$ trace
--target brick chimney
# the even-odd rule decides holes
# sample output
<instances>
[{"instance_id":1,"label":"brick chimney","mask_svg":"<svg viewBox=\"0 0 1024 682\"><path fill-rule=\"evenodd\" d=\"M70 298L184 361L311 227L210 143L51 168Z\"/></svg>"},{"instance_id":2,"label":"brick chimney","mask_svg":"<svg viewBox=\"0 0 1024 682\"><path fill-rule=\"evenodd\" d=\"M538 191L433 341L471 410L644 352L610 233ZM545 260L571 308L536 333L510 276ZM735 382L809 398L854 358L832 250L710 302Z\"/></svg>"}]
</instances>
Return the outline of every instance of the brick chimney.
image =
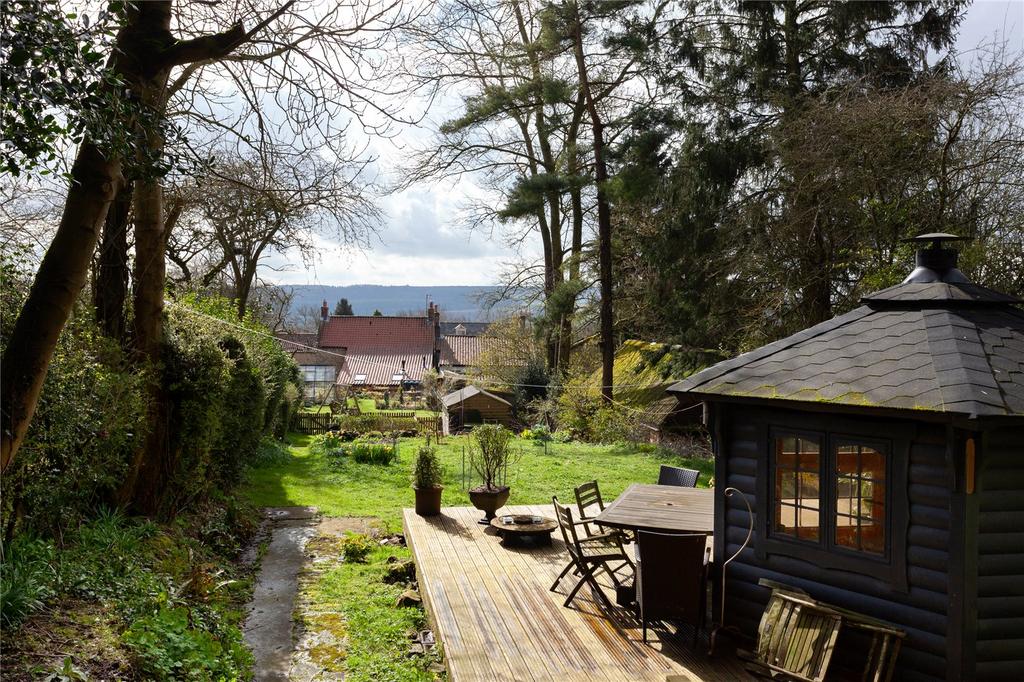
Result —
<instances>
[{"instance_id":1,"label":"brick chimney","mask_svg":"<svg viewBox=\"0 0 1024 682\"><path fill-rule=\"evenodd\" d=\"M321 312L321 322L325 322L329 319L330 309L326 300L323 300L320 312Z\"/></svg>"},{"instance_id":2,"label":"brick chimney","mask_svg":"<svg viewBox=\"0 0 1024 682\"><path fill-rule=\"evenodd\" d=\"M434 339L432 365L433 369L439 370L441 352L442 338L440 323L440 311L439 306L431 305L431 309L429 312L433 326L434 334Z\"/></svg>"}]
</instances>

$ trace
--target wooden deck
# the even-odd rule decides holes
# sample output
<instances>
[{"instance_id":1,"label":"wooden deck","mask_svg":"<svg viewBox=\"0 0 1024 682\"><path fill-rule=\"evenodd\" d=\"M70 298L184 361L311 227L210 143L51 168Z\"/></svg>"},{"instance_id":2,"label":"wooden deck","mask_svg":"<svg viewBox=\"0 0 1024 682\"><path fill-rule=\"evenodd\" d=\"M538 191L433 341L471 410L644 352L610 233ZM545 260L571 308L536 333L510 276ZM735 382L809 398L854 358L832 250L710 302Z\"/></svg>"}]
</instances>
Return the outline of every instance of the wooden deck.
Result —
<instances>
[{"instance_id":1,"label":"wooden deck","mask_svg":"<svg viewBox=\"0 0 1024 682\"><path fill-rule=\"evenodd\" d=\"M678 640L661 626L649 631L649 644L642 643L639 622L628 611L618 608L608 615L585 586L568 609L561 605L575 581L564 577L556 593L548 589L569 558L556 530L551 547L505 547L493 530L477 523L483 513L471 507L443 508L441 516L430 518L417 517L411 509L404 510L405 534L417 564L420 590L442 646L453 682L555 680L718 680L729 681L750 679L733 658L708 659L703 642L696 653L691 650L689 630L684 628ZM502 512L553 515L549 506L507 507Z\"/></svg>"}]
</instances>

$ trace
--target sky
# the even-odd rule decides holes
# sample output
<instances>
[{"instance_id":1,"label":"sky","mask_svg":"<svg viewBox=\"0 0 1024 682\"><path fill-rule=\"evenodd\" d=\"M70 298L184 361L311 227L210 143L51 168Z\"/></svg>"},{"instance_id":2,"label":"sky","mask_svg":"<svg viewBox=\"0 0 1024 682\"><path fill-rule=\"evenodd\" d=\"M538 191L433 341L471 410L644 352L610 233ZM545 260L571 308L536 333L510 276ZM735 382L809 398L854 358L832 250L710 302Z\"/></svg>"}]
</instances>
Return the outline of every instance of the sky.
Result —
<instances>
[{"instance_id":1,"label":"sky","mask_svg":"<svg viewBox=\"0 0 1024 682\"><path fill-rule=\"evenodd\" d=\"M537 259L540 245L530 244L518 250L505 244L499 228L490 233L467 231L461 218L470 201L486 199L486 193L467 176L459 180L425 183L382 198L380 204L384 215L377 238L373 239L370 250L358 251L346 250L327 239L319 239L319 261L308 268L297 259L277 254L269 261L275 271L266 273L267 280L283 284L483 285L498 284L501 271L512 261ZM1005 41L1010 52L1024 51L1024 0L975 0L961 25L957 45L961 60L969 62L977 45L984 42ZM430 139L429 124L445 119L461 105L457 97L446 97L430 113L430 118L420 127L408 127L389 140L371 140L370 145L385 176L399 166L411 149L422 147ZM393 176L382 179L393 181Z\"/></svg>"}]
</instances>

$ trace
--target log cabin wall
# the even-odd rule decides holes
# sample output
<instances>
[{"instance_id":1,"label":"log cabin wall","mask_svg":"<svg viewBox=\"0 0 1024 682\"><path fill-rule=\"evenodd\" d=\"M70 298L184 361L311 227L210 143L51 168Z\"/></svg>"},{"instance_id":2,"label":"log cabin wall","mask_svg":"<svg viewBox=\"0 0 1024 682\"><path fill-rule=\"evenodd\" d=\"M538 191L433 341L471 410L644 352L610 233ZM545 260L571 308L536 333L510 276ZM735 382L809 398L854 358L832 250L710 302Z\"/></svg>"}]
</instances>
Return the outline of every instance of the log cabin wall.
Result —
<instances>
[{"instance_id":1,"label":"log cabin wall","mask_svg":"<svg viewBox=\"0 0 1024 682\"><path fill-rule=\"evenodd\" d=\"M755 638L760 617L770 594L757 580L767 578L802 588L814 598L891 622L908 632L899 660L896 678L908 680L947 679L947 621L950 611L949 577L952 546L963 541L951 536L951 470L948 461L946 426L876 417L838 418L878 437L895 434L907 442L904 451L893 450L893 467L904 466L903 490L893 490L891 515L901 520L891 528L892 543L903 543L900 579L821 566L821 561L761 550L767 525L762 505L751 546L729 565L726 580L726 622L740 627L745 634ZM719 403L713 427L717 437L716 478L718 490L731 486L743 492L756 510L768 486L758 478L766 475L770 433L774 426L830 429L837 418L819 413ZM741 498L717 494L716 501L715 557L729 557L739 549L747 534L748 514ZM840 647L836 655L841 661L843 652Z\"/></svg>"},{"instance_id":2,"label":"log cabin wall","mask_svg":"<svg viewBox=\"0 0 1024 682\"><path fill-rule=\"evenodd\" d=\"M973 635L976 640L975 652L976 680L1024 680L1024 425L984 431L976 446L978 454L975 471L976 491L968 495L969 525L977 531L975 561L968 564L968 604L976 603L976 610L967 612L973 619Z\"/></svg>"}]
</instances>

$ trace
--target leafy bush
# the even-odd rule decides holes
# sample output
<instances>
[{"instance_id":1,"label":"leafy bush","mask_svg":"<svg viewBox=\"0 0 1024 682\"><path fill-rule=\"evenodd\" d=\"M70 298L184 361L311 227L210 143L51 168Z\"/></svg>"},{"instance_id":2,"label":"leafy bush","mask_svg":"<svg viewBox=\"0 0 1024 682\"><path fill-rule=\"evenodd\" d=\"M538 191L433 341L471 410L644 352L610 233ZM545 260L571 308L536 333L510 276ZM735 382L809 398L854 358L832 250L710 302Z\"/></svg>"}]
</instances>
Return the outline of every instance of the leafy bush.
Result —
<instances>
[{"instance_id":1,"label":"leafy bush","mask_svg":"<svg viewBox=\"0 0 1024 682\"><path fill-rule=\"evenodd\" d=\"M555 442L562 443L568 443L574 441L573 434L569 431L564 429L556 431L552 434L552 438Z\"/></svg>"},{"instance_id":2,"label":"leafy bush","mask_svg":"<svg viewBox=\"0 0 1024 682\"><path fill-rule=\"evenodd\" d=\"M0 574L0 623L6 629L15 627L28 616L43 607L46 600L53 596L56 576L52 566L55 555L53 543L27 536L22 536L15 539L9 547L4 548L4 560Z\"/></svg>"},{"instance_id":3,"label":"leafy bush","mask_svg":"<svg viewBox=\"0 0 1024 682\"><path fill-rule=\"evenodd\" d=\"M231 680L243 677L252 660L251 654L242 641L240 632L234 627L215 634L191 626L189 609L181 607L175 608L165 607L153 614L135 621L123 636L123 641L135 655L139 669L144 673L163 680Z\"/></svg>"},{"instance_id":4,"label":"leafy bush","mask_svg":"<svg viewBox=\"0 0 1024 682\"><path fill-rule=\"evenodd\" d=\"M525 429L520 433L520 437L526 440L534 440L538 444L552 440L551 432L546 424L536 424L531 428Z\"/></svg>"},{"instance_id":5,"label":"leafy bush","mask_svg":"<svg viewBox=\"0 0 1024 682\"><path fill-rule=\"evenodd\" d=\"M341 548L345 561L353 563L364 563L370 553L376 545L370 537L364 534L347 531L344 537L341 541Z\"/></svg>"},{"instance_id":6,"label":"leafy bush","mask_svg":"<svg viewBox=\"0 0 1024 682\"><path fill-rule=\"evenodd\" d=\"M443 479L443 473L436 449L426 444L418 450L414 463L413 476L413 487L420 489L426 489L440 486Z\"/></svg>"},{"instance_id":7,"label":"leafy bush","mask_svg":"<svg viewBox=\"0 0 1024 682\"><path fill-rule=\"evenodd\" d=\"M512 438L512 433L502 426L495 424L487 424L475 428L472 433L475 444L470 446L470 464L475 473L480 476L484 487L492 490L498 487L499 476L511 461L512 455L510 446Z\"/></svg>"},{"instance_id":8,"label":"leafy bush","mask_svg":"<svg viewBox=\"0 0 1024 682\"><path fill-rule=\"evenodd\" d=\"M282 465L288 462L292 456L286 445L275 439L265 437L260 443L251 462L252 466L255 468L266 466Z\"/></svg>"},{"instance_id":9,"label":"leafy bush","mask_svg":"<svg viewBox=\"0 0 1024 682\"><path fill-rule=\"evenodd\" d=\"M589 442L607 443L628 440L636 429L636 417L627 409L614 403L606 404L595 388L587 383L585 378L575 378L568 381L558 397L558 418L559 430L568 432L573 438Z\"/></svg>"},{"instance_id":10,"label":"leafy bush","mask_svg":"<svg viewBox=\"0 0 1024 682\"><path fill-rule=\"evenodd\" d=\"M110 501L117 491L135 449L145 436L147 405L147 375L130 366L128 359L117 344L102 336L93 321L92 307L80 301L59 337L28 432L14 462L3 474L3 493L0 497L0 517L4 535L11 538L17 530L43 535L57 535L87 516L97 504ZM0 349L4 348L31 282L32 268L22 252L6 247L0 250L0 320Z\"/></svg>"},{"instance_id":11,"label":"leafy bush","mask_svg":"<svg viewBox=\"0 0 1024 682\"><path fill-rule=\"evenodd\" d=\"M309 446L312 453L319 454L327 454L336 452L342 445L342 437L338 432L328 432L317 435L312 438Z\"/></svg>"},{"instance_id":12,"label":"leafy bush","mask_svg":"<svg viewBox=\"0 0 1024 682\"><path fill-rule=\"evenodd\" d=\"M170 488L179 492L166 501L165 510L170 515L186 502L201 498L214 489L229 489L240 481L243 469L255 462L262 437L282 432L297 407L300 383L297 365L273 338L268 338L266 328L250 316L238 322L233 304L225 298L188 295L168 309L163 383L167 386L171 405L171 446L177 466Z\"/></svg>"},{"instance_id":13,"label":"leafy bush","mask_svg":"<svg viewBox=\"0 0 1024 682\"><path fill-rule=\"evenodd\" d=\"M355 462L360 463L384 465L392 464L397 458L397 444L380 442L364 442L356 441L343 447L342 452L350 456Z\"/></svg>"}]
</instances>

